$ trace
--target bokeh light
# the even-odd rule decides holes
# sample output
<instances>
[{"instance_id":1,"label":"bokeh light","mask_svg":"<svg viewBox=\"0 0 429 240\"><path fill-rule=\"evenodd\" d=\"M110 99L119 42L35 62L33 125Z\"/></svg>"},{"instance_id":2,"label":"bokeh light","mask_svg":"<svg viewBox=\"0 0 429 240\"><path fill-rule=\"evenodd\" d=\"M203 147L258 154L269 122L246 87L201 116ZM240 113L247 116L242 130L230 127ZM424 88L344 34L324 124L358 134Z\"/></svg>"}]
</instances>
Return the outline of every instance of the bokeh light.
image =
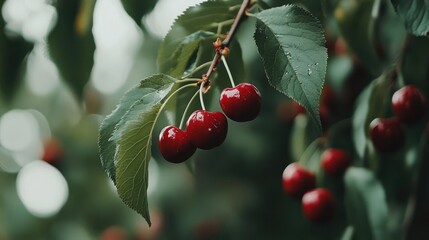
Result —
<instances>
[{"instance_id":1,"label":"bokeh light","mask_svg":"<svg viewBox=\"0 0 429 240\"><path fill-rule=\"evenodd\" d=\"M68 186L66 181L62 174L57 169L42 161L38 160L30 163L23 167L18 174L16 183L18 195L24 205L29 212L35 216L40 217L49 217L55 215L63 206L67 200L68 196Z\"/></svg>"},{"instance_id":2,"label":"bokeh light","mask_svg":"<svg viewBox=\"0 0 429 240\"><path fill-rule=\"evenodd\" d=\"M27 149L36 143L40 141L38 123L34 116L28 112L24 110L11 110L3 115L0 120L0 144L5 148L9 150L18 152L23 151Z\"/></svg>"},{"instance_id":3,"label":"bokeh light","mask_svg":"<svg viewBox=\"0 0 429 240\"><path fill-rule=\"evenodd\" d=\"M94 11L94 22L93 31L96 48L94 55L94 64L91 79L95 88L102 93L106 94L110 94L120 89L126 81L134 61L142 42L143 38L142 34L138 27L130 17L126 13L119 0L97 0Z\"/></svg>"},{"instance_id":4,"label":"bokeh light","mask_svg":"<svg viewBox=\"0 0 429 240\"><path fill-rule=\"evenodd\" d=\"M26 81L30 91L39 96L45 96L55 91L60 85L60 78L59 73L57 68L54 64L47 56L46 50L46 46L41 44L37 44L34 48L32 52L29 56L27 62L27 66Z\"/></svg>"},{"instance_id":5,"label":"bokeh light","mask_svg":"<svg viewBox=\"0 0 429 240\"><path fill-rule=\"evenodd\" d=\"M2 15L6 22L6 29L15 34L23 36L26 40L34 42L43 41L43 40L52 28L56 18L56 11L54 7L48 4L48 0L7 0L4 4L2 10Z\"/></svg>"},{"instance_id":6,"label":"bokeh light","mask_svg":"<svg viewBox=\"0 0 429 240\"><path fill-rule=\"evenodd\" d=\"M156 5L153 11L144 18L144 23L147 28L151 33L160 38L164 38L168 32L175 19L185 10L189 7L199 3L204 2L204 0L159 0Z\"/></svg>"},{"instance_id":7,"label":"bokeh light","mask_svg":"<svg viewBox=\"0 0 429 240\"><path fill-rule=\"evenodd\" d=\"M158 185L159 179L159 168L157 162L153 159L151 159L149 163L149 170L148 168L149 174L149 178L148 187L147 191L149 195L154 193L156 190Z\"/></svg>"}]
</instances>

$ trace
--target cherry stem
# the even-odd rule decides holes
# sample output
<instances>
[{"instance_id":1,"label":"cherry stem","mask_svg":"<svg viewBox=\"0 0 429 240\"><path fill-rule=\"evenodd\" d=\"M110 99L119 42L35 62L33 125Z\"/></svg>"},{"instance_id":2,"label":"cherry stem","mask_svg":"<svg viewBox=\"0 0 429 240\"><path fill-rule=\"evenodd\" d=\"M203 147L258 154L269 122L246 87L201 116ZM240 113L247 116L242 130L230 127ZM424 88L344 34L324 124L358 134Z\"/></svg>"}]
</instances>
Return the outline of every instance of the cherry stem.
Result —
<instances>
[{"instance_id":1,"label":"cherry stem","mask_svg":"<svg viewBox=\"0 0 429 240\"><path fill-rule=\"evenodd\" d=\"M193 84L188 84L181 87L176 90L167 97L167 98L160 107L160 108L155 117L154 123L150 131L150 135L151 135L154 129L156 123L160 115L160 114L167 104L172 97L182 90L189 87L197 86L197 83L191 83Z\"/></svg>"},{"instance_id":2,"label":"cherry stem","mask_svg":"<svg viewBox=\"0 0 429 240\"><path fill-rule=\"evenodd\" d=\"M204 103L203 96L203 89L205 84L203 83L205 82L201 82L199 92L200 101L202 109L205 110L206 110Z\"/></svg>"},{"instance_id":3,"label":"cherry stem","mask_svg":"<svg viewBox=\"0 0 429 240\"><path fill-rule=\"evenodd\" d=\"M235 84L230 70L225 57L226 56L222 55L221 58L223 62L224 65L229 77L231 84L234 89L235 85Z\"/></svg>"},{"instance_id":4,"label":"cherry stem","mask_svg":"<svg viewBox=\"0 0 429 240\"><path fill-rule=\"evenodd\" d=\"M183 78L180 79L183 79L187 78L191 76L198 71L206 67L210 66L211 62L207 62L203 64L202 64L195 68L189 73L181 77ZM199 78L198 80L200 80Z\"/></svg>"},{"instance_id":5,"label":"cherry stem","mask_svg":"<svg viewBox=\"0 0 429 240\"><path fill-rule=\"evenodd\" d=\"M175 83L180 83L193 82L197 82L201 80L202 79L196 78L187 78L183 79L175 81Z\"/></svg>"},{"instance_id":6,"label":"cherry stem","mask_svg":"<svg viewBox=\"0 0 429 240\"><path fill-rule=\"evenodd\" d=\"M221 22L217 24L217 35L220 35L222 32L223 26L228 24L232 24L234 20L235 19L232 19L228 20Z\"/></svg>"},{"instance_id":7,"label":"cherry stem","mask_svg":"<svg viewBox=\"0 0 429 240\"><path fill-rule=\"evenodd\" d=\"M176 90L171 94L168 97L161 106L159 112L161 112L170 99L179 92L184 89L188 87L197 86L197 83L191 83L193 84L188 84L181 87Z\"/></svg>"},{"instance_id":8,"label":"cherry stem","mask_svg":"<svg viewBox=\"0 0 429 240\"><path fill-rule=\"evenodd\" d=\"M235 34L240 23L243 18L246 17L246 13L245 15L246 10L250 4L251 0L243 0L243 1L237 14L233 22L225 40L222 43L222 47L228 47L232 39ZM216 51L216 53L206 74L205 75L207 80L205 81L208 81L211 75L212 75L215 70L218 63L222 55L219 51Z\"/></svg>"},{"instance_id":9,"label":"cherry stem","mask_svg":"<svg viewBox=\"0 0 429 240\"><path fill-rule=\"evenodd\" d=\"M199 91L196 91L194 95L192 96L185 109L182 116L179 126L179 127L181 130L184 122L185 117L187 114L189 108L191 104L196 97L198 95Z\"/></svg>"},{"instance_id":10,"label":"cherry stem","mask_svg":"<svg viewBox=\"0 0 429 240\"><path fill-rule=\"evenodd\" d=\"M306 165L309 160L311 156L316 150L317 148L320 144L320 138L318 138L316 139L310 143L301 155L300 160L299 158L299 163L304 166L306 166Z\"/></svg>"}]
</instances>

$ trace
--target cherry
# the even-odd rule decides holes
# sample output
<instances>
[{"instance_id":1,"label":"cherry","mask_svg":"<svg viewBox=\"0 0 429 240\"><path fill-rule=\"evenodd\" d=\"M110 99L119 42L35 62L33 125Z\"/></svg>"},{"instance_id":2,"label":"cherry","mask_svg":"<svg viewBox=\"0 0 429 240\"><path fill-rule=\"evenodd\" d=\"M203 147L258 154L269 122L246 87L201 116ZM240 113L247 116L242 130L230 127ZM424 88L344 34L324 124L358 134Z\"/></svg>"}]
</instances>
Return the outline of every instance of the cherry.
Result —
<instances>
[{"instance_id":1,"label":"cherry","mask_svg":"<svg viewBox=\"0 0 429 240\"><path fill-rule=\"evenodd\" d=\"M48 163L53 164L58 162L63 158L64 154L64 152L60 142L55 138L52 138L44 142L42 160L46 161Z\"/></svg>"},{"instance_id":2,"label":"cherry","mask_svg":"<svg viewBox=\"0 0 429 240\"><path fill-rule=\"evenodd\" d=\"M304 214L306 218L313 222L321 222L330 220L333 217L335 208L335 200L331 192L327 189L322 188L318 188L308 192L303 195L302 201L302 205Z\"/></svg>"},{"instance_id":3,"label":"cherry","mask_svg":"<svg viewBox=\"0 0 429 240\"><path fill-rule=\"evenodd\" d=\"M238 122L243 122L250 121L256 118L260 111L261 101L261 96L259 91L254 85L247 83L242 83L232 88L227 88L222 91L219 102L222 109L226 116L231 119Z\"/></svg>"},{"instance_id":4,"label":"cherry","mask_svg":"<svg viewBox=\"0 0 429 240\"><path fill-rule=\"evenodd\" d=\"M196 147L192 144L188 135L186 132L174 126L168 126L161 130L159 137L159 141L158 142L160 151L165 160L174 163L179 163L183 162L192 156L196 152Z\"/></svg>"},{"instance_id":5,"label":"cherry","mask_svg":"<svg viewBox=\"0 0 429 240\"><path fill-rule=\"evenodd\" d=\"M405 135L403 130L399 122L396 118L385 119L375 118L370 124L370 137L376 149L382 152L392 152L400 148L403 144Z\"/></svg>"},{"instance_id":6,"label":"cherry","mask_svg":"<svg viewBox=\"0 0 429 240\"><path fill-rule=\"evenodd\" d=\"M205 110L197 110L191 114L187 122L186 130L191 141L198 148L207 150L218 146L222 144L226 138L228 127L227 119L223 113L215 111L216 112L209 112Z\"/></svg>"},{"instance_id":7,"label":"cherry","mask_svg":"<svg viewBox=\"0 0 429 240\"><path fill-rule=\"evenodd\" d=\"M282 176L283 180L283 186L285 191L290 195L296 197L300 197L306 192L314 188L316 180L314 174L308 170L304 168L297 163L290 163L285 169Z\"/></svg>"},{"instance_id":8,"label":"cherry","mask_svg":"<svg viewBox=\"0 0 429 240\"><path fill-rule=\"evenodd\" d=\"M337 39L335 43L334 50L335 54L340 56L343 55L347 55L348 51L348 47L346 42L344 38L341 37Z\"/></svg>"},{"instance_id":9,"label":"cherry","mask_svg":"<svg viewBox=\"0 0 429 240\"><path fill-rule=\"evenodd\" d=\"M340 149L332 148L324 151L321 157L322 167L327 174L331 176L339 176L343 174L350 164L350 158L347 152L344 151Z\"/></svg>"},{"instance_id":10,"label":"cherry","mask_svg":"<svg viewBox=\"0 0 429 240\"><path fill-rule=\"evenodd\" d=\"M392 107L395 114L400 121L407 124L411 124L417 122L422 119L425 114L427 109L426 104L425 98L418 88L412 85L407 85L394 93L392 99Z\"/></svg>"}]
</instances>

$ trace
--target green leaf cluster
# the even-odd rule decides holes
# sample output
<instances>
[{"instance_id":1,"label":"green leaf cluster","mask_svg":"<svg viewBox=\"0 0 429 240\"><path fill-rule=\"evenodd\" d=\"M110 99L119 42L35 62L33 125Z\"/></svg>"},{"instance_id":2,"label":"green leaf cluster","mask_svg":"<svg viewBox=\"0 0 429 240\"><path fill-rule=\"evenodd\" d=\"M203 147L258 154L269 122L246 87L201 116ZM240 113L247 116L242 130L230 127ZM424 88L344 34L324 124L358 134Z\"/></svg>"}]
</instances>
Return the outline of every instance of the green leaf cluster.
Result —
<instances>
[{"instance_id":1,"label":"green leaf cluster","mask_svg":"<svg viewBox=\"0 0 429 240\"><path fill-rule=\"evenodd\" d=\"M150 225L150 217L148 207L147 193L148 179L148 166L151 156L151 146L153 130L161 109L161 103L171 91L176 80L173 78L163 74L158 74L147 78L141 81L139 85L135 86L126 93L114 111L104 119L100 127L99 144L101 158L103 167L116 186L120 197L129 207L135 210L143 216Z\"/></svg>"},{"instance_id":2,"label":"green leaf cluster","mask_svg":"<svg viewBox=\"0 0 429 240\"><path fill-rule=\"evenodd\" d=\"M150 149L153 127L160 113L165 107L160 103L169 95L167 108L174 113L180 112L189 99L189 92L176 97L171 92L179 88L174 78L189 77L199 77L207 70L199 67L212 61L215 52L212 44L217 38L221 38L231 25L240 6L241 1L208 1L188 9L178 17L160 46L157 62L161 74L150 77L126 93L117 107L103 122L100 129L99 147L104 169L115 183L121 198L126 204L144 216L150 225L146 190L148 182L148 165L151 155ZM318 108L318 104L326 70L327 53L324 44L323 29L317 19L307 11L298 7L289 5L262 11L255 15L257 19L255 37L257 47L262 58L267 76L271 85L280 92L296 100L306 108L311 118L321 132ZM231 53L229 59L233 76L241 82L244 77L244 66L241 47L238 41L233 40L229 46ZM218 98L218 91L229 84L225 68L219 65L212 78L212 87L206 101ZM197 108L195 103L190 109ZM175 123L179 121L176 115Z\"/></svg>"}]
</instances>

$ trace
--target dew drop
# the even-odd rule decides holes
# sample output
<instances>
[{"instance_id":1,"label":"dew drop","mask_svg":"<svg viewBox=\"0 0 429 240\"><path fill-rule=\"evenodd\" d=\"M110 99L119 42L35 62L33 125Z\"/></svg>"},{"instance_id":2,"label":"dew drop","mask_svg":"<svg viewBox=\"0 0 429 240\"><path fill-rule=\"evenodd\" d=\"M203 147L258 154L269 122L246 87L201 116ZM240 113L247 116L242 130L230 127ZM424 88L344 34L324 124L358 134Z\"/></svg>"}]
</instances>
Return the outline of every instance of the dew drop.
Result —
<instances>
[{"instance_id":1,"label":"dew drop","mask_svg":"<svg viewBox=\"0 0 429 240\"><path fill-rule=\"evenodd\" d=\"M312 73L312 70L309 68L308 67L308 72L307 70L309 77Z\"/></svg>"},{"instance_id":2,"label":"dew drop","mask_svg":"<svg viewBox=\"0 0 429 240\"><path fill-rule=\"evenodd\" d=\"M318 66L320 64L317 62L316 61L315 66Z\"/></svg>"}]
</instances>

